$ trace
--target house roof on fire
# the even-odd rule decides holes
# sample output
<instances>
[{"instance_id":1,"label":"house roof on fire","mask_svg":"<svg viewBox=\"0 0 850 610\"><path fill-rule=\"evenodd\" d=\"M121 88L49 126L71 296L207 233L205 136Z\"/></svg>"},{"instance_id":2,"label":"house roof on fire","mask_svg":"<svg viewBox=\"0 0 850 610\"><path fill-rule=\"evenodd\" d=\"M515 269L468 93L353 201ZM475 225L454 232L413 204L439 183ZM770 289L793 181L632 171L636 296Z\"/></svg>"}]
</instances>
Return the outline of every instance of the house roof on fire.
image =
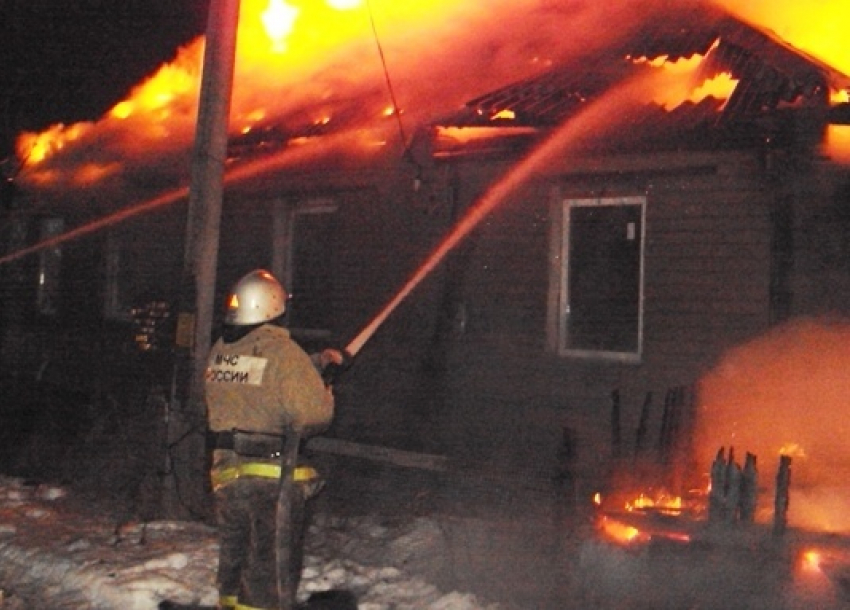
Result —
<instances>
[{"instance_id":1,"label":"house roof on fire","mask_svg":"<svg viewBox=\"0 0 850 610\"><path fill-rule=\"evenodd\" d=\"M783 123L774 119L786 108L809 108L827 111L830 90L850 90L850 77L782 41L772 33L758 29L714 8L704 7L698 11L682 11L643 26L617 44L565 65L555 66L540 75L518 81L470 100L462 110L437 120L434 131L435 157L506 150L534 140L543 131L561 124L626 79L682 59L700 59L694 73L694 82L703 82L724 74L736 84L726 99L709 95L668 108L648 99L636 112L633 107L627 124L630 141L650 145L654 142L681 147L698 132L700 146L737 142L751 138L780 137ZM848 114L844 106L832 109L835 123Z\"/></svg>"}]
</instances>

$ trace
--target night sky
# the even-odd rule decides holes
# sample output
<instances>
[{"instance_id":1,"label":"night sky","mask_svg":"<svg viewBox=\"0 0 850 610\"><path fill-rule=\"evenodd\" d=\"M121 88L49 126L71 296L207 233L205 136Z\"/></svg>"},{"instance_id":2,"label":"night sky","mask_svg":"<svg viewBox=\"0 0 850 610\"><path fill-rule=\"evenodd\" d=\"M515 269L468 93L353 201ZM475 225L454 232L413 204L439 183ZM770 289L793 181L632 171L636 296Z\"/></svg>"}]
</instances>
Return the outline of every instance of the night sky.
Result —
<instances>
[{"instance_id":1,"label":"night sky","mask_svg":"<svg viewBox=\"0 0 850 610\"><path fill-rule=\"evenodd\" d=\"M204 31L209 0L0 0L0 155L9 154L16 134L24 130L38 130L58 122L70 123L97 118L123 98L135 84L155 71L164 62L171 60L179 47Z\"/></svg>"}]
</instances>

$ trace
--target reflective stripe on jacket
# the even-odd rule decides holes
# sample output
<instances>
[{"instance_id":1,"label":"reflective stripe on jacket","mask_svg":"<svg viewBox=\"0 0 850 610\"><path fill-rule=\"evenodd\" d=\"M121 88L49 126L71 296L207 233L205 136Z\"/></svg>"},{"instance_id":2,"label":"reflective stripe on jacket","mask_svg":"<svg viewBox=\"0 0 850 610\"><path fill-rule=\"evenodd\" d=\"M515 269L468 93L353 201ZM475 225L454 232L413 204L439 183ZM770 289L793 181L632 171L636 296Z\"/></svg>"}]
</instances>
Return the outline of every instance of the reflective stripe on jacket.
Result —
<instances>
[{"instance_id":1,"label":"reflective stripe on jacket","mask_svg":"<svg viewBox=\"0 0 850 610\"><path fill-rule=\"evenodd\" d=\"M221 488L242 477L253 477L275 479L281 479L281 465L258 462L246 462L239 464L221 467L214 467L211 472L211 479L213 491L217 491ZM294 481L300 483L316 481L319 477L318 472L310 466L302 465L294 468Z\"/></svg>"}]
</instances>

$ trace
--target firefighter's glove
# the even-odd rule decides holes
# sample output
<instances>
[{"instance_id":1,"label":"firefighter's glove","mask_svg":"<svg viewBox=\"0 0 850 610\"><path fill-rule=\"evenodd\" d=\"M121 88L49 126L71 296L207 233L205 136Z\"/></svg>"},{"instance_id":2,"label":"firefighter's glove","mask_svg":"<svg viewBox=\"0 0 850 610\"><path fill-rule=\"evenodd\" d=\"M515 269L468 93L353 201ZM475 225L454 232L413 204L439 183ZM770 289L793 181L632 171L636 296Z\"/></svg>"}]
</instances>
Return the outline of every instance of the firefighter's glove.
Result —
<instances>
[{"instance_id":1,"label":"firefighter's glove","mask_svg":"<svg viewBox=\"0 0 850 610\"><path fill-rule=\"evenodd\" d=\"M319 355L319 361L320 369L323 370L332 364L339 366L342 366L346 359L343 353L339 350L332 348L325 348Z\"/></svg>"}]
</instances>

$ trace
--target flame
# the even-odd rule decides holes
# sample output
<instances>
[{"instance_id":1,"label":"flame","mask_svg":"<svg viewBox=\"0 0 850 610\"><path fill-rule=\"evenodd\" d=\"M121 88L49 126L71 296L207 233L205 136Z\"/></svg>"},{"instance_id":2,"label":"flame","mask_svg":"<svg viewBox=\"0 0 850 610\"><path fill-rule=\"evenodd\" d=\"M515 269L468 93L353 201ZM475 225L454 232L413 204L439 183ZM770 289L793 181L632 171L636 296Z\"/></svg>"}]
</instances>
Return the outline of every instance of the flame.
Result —
<instances>
[{"instance_id":1,"label":"flame","mask_svg":"<svg viewBox=\"0 0 850 610\"><path fill-rule=\"evenodd\" d=\"M652 508L656 509L665 514L679 514L683 507L682 497L676 496L671 496L666 494L666 492L660 492L652 496L641 492L638 497L633 500L626 502L625 509L630 512L637 510L643 510Z\"/></svg>"},{"instance_id":2,"label":"flame","mask_svg":"<svg viewBox=\"0 0 850 610\"><path fill-rule=\"evenodd\" d=\"M496 113L491 116L490 119L495 121L496 120L504 119L507 120L513 120L517 117L514 111L507 109L503 109Z\"/></svg>"},{"instance_id":3,"label":"flame","mask_svg":"<svg viewBox=\"0 0 850 610\"><path fill-rule=\"evenodd\" d=\"M286 49L285 38L292 32L296 20L299 14L299 9L288 4L283 0L271 0L267 9L261 13L261 20L267 34L272 41L272 50L276 53L283 53Z\"/></svg>"},{"instance_id":4,"label":"flame","mask_svg":"<svg viewBox=\"0 0 850 610\"><path fill-rule=\"evenodd\" d=\"M327 0L327 4L331 7L337 10L343 11L344 10L348 10L360 7L363 3L363 0Z\"/></svg>"},{"instance_id":5,"label":"flame","mask_svg":"<svg viewBox=\"0 0 850 610\"><path fill-rule=\"evenodd\" d=\"M344 59L353 66L336 85L362 88L382 75L375 51L371 21L364 11L364 0L328 0L324 2L301 3L296 7L286 0L242 0L237 41L237 59L231 118L234 133L248 133L274 117L340 94L357 95L351 91L336 91L310 79L316 72ZM178 50L176 57L130 91L129 95L109 109L99 121L71 125L55 124L38 133L22 133L16 143L16 151L27 169L27 179L43 185L61 182L89 184L110 173L93 171L95 166L110 167L119 158L134 158L133 163L146 155L156 160L158 152L169 151L176 153L190 148L199 95L204 39L200 38ZM379 23L391 32L426 31L425 24L444 20L456 11L454 0L413 0L404 3L386 2L377 7ZM101 158L91 160L88 169L48 167L49 162L75 147L90 147ZM385 104L374 109L374 119L400 114L396 107L384 113ZM386 142L386 136L359 139L367 149ZM349 61L355 51L370 61ZM287 88L290 83L303 83L296 88Z\"/></svg>"},{"instance_id":6,"label":"flame","mask_svg":"<svg viewBox=\"0 0 850 610\"><path fill-rule=\"evenodd\" d=\"M38 164L50 156L60 151L73 142L83 137L92 127L92 123L79 123L69 126L58 124L52 126L40 133L25 133L20 136L17 143L19 156L30 164Z\"/></svg>"},{"instance_id":7,"label":"flame","mask_svg":"<svg viewBox=\"0 0 850 610\"><path fill-rule=\"evenodd\" d=\"M710 96L720 100L728 100L739 82L728 71L711 77L700 79L699 72L704 60L719 43L715 42L706 55L695 54L689 58L681 57L674 61L669 61L667 55L650 59L646 57L628 58L636 64L644 64L658 71L657 78L651 80L651 90L648 95L654 102L669 111L686 102L698 103Z\"/></svg>"},{"instance_id":8,"label":"flame","mask_svg":"<svg viewBox=\"0 0 850 610\"><path fill-rule=\"evenodd\" d=\"M850 20L850 4L844 0L820 0L816 2L800 2L796 0L751 0L744 2L737 0L714 0L717 4L743 20L771 30L778 36L796 48L804 51L846 74L850 74L850 55L847 51L847 34L846 25Z\"/></svg>"},{"instance_id":9,"label":"flame","mask_svg":"<svg viewBox=\"0 0 850 610\"><path fill-rule=\"evenodd\" d=\"M489 2L486 7L472 0L372 0L331 0L307 2L292 0L241 0L231 121L233 132L245 134L310 108L320 108L339 98L364 98L366 93L383 96L383 102L372 107L368 118L380 121L387 102L385 76L374 45L377 31L400 94L392 115L397 116L403 107L410 120L428 104L442 111L515 77L518 72L539 71L552 63L551 57L541 55L541 50L560 59L603 43L596 33L603 27L626 32L632 20L644 19L604 9L575 14L564 8L564 14L576 20L575 35L565 39L553 13L561 8L540 0ZM39 133L21 134L16 147L25 168L24 179L40 185L77 184L81 169L64 167L81 161L105 168L118 161L126 168L147 163L166 163L166 153L183 158L194 134L204 40L199 38L178 51L175 60L165 65L94 123L52 126ZM832 28L826 37L821 30L811 41L833 40L836 50L844 49L844 37L834 36L848 11L836 0L814 7L789 6L775 12L775 2L758 1L741 8L730 0L718 0L733 5L726 8L789 37L797 47L812 50L794 36L804 21L814 29ZM651 63L680 89L660 84L654 89L668 94L660 99L669 107L710 95L722 100L736 84L727 74L693 83L688 78L704 58L696 57L672 62L665 58ZM389 141L391 125L387 122L369 128L374 133L350 140L364 154ZM818 56L850 72L846 55L818 52ZM511 31L500 27L508 10L530 18L511 21ZM87 170L85 179L97 181L112 173ZM515 43L533 33L538 43L516 47ZM465 78L458 78L453 62L462 57ZM782 17L794 27L789 31L776 21ZM429 49L427 53L415 53L416 48Z\"/></svg>"},{"instance_id":10,"label":"flame","mask_svg":"<svg viewBox=\"0 0 850 610\"><path fill-rule=\"evenodd\" d=\"M733 78L731 74L727 72L723 72L712 78L706 80L699 86L694 91L688 100L698 102L710 96L719 99L728 100L738 83L738 79Z\"/></svg>"}]
</instances>

